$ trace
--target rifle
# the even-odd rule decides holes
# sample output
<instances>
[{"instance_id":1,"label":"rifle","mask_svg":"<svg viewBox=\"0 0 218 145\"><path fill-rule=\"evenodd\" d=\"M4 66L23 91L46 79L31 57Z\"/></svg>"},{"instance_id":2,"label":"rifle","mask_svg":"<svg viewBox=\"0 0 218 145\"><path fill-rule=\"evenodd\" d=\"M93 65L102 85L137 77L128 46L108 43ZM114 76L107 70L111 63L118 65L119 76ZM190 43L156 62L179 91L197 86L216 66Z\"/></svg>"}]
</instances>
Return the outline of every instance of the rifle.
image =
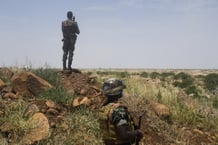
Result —
<instances>
[{"instance_id":1,"label":"rifle","mask_svg":"<svg viewBox=\"0 0 218 145\"><path fill-rule=\"evenodd\" d=\"M139 115L139 117L137 129L140 129L141 127L142 113L142 111ZM139 145L139 139L138 141L136 136L135 145Z\"/></svg>"}]
</instances>

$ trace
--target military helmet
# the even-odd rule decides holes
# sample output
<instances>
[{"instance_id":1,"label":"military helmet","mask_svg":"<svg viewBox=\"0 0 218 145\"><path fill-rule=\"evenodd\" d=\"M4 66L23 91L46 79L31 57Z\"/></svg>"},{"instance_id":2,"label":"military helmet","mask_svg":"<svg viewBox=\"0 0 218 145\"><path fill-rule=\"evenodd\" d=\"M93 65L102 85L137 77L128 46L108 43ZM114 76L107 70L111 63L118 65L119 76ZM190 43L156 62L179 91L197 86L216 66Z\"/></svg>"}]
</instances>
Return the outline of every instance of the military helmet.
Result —
<instances>
[{"instance_id":1,"label":"military helmet","mask_svg":"<svg viewBox=\"0 0 218 145\"><path fill-rule=\"evenodd\" d=\"M102 89L103 89L103 91L104 95L109 96L114 96L122 94L123 89L126 88L126 87L121 80L115 79L116 78L112 78L110 79L109 79L105 81L104 81Z\"/></svg>"},{"instance_id":2,"label":"military helmet","mask_svg":"<svg viewBox=\"0 0 218 145\"><path fill-rule=\"evenodd\" d=\"M67 13L67 17L70 18L74 17L73 16L73 15L72 11L68 11Z\"/></svg>"}]
</instances>

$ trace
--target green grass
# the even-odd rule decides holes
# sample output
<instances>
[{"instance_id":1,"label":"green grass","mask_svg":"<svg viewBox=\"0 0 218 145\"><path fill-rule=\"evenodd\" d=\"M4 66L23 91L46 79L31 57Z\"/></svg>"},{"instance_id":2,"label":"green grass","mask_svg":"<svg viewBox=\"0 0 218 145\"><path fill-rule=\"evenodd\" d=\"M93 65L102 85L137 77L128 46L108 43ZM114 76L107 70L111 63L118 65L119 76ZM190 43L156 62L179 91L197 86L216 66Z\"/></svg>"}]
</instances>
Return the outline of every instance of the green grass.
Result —
<instances>
[{"instance_id":1,"label":"green grass","mask_svg":"<svg viewBox=\"0 0 218 145\"><path fill-rule=\"evenodd\" d=\"M57 103L59 104L66 105L70 105L72 101L76 96L72 95L69 94L64 88L60 87L55 87L57 88L53 88L43 92L39 95L39 98L42 99L52 100Z\"/></svg>"},{"instance_id":2,"label":"green grass","mask_svg":"<svg viewBox=\"0 0 218 145\"><path fill-rule=\"evenodd\" d=\"M25 132L29 130L31 127L32 126L28 126L26 122L26 118L23 117L23 113L24 113L26 107L26 103L22 100L18 100L18 102L10 102L6 105L4 105L4 115L0 117L0 123L2 126L0 127L4 127L1 130L1 134L3 135L7 135L11 137L11 138L15 138L18 143L19 141Z\"/></svg>"}]
</instances>

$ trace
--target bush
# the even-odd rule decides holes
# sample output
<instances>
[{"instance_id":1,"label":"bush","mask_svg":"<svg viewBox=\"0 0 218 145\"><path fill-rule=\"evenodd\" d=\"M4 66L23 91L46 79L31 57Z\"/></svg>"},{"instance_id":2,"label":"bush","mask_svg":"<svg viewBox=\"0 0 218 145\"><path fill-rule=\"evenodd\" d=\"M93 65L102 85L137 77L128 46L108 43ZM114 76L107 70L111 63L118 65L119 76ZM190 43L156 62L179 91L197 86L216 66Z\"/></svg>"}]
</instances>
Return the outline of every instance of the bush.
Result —
<instances>
[{"instance_id":1,"label":"bush","mask_svg":"<svg viewBox=\"0 0 218 145\"><path fill-rule=\"evenodd\" d=\"M176 75L175 75L174 79L180 79L183 81L179 82L181 81L176 81L172 84L177 87L184 88L190 87L193 83L193 80L191 76L182 72L180 73Z\"/></svg>"},{"instance_id":2,"label":"bush","mask_svg":"<svg viewBox=\"0 0 218 145\"><path fill-rule=\"evenodd\" d=\"M57 103L63 104L64 105L68 104L73 100L73 96L70 96L63 88L59 87L57 88L53 88L42 93L41 93L39 97L43 99L48 99L52 100Z\"/></svg>"},{"instance_id":3,"label":"bush","mask_svg":"<svg viewBox=\"0 0 218 145\"><path fill-rule=\"evenodd\" d=\"M43 79L47 81L53 85L56 86L58 86L60 81L59 77L58 72L53 69L48 69L50 68L45 69L42 68L38 69L32 70L32 72Z\"/></svg>"},{"instance_id":4,"label":"bush","mask_svg":"<svg viewBox=\"0 0 218 145\"><path fill-rule=\"evenodd\" d=\"M199 91L196 86L192 85L188 87L185 89L185 92L188 94L192 94L195 96L193 97L198 97L199 95Z\"/></svg>"},{"instance_id":5,"label":"bush","mask_svg":"<svg viewBox=\"0 0 218 145\"><path fill-rule=\"evenodd\" d=\"M217 109L218 109L218 97L215 97L213 101L213 107Z\"/></svg>"},{"instance_id":6,"label":"bush","mask_svg":"<svg viewBox=\"0 0 218 145\"><path fill-rule=\"evenodd\" d=\"M146 78L148 77L148 73L146 72L142 72L140 75L141 77Z\"/></svg>"},{"instance_id":7,"label":"bush","mask_svg":"<svg viewBox=\"0 0 218 145\"><path fill-rule=\"evenodd\" d=\"M160 75L158 72L152 72L150 75L151 78L154 79L158 78Z\"/></svg>"},{"instance_id":8,"label":"bush","mask_svg":"<svg viewBox=\"0 0 218 145\"><path fill-rule=\"evenodd\" d=\"M164 72L160 75L165 78L165 77L174 76L175 76L175 73L173 72Z\"/></svg>"},{"instance_id":9,"label":"bush","mask_svg":"<svg viewBox=\"0 0 218 145\"><path fill-rule=\"evenodd\" d=\"M207 74L209 75L205 76L204 80L205 86L209 91L213 91L217 89L218 87L218 74L214 73L210 74Z\"/></svg>"}]
</instances>

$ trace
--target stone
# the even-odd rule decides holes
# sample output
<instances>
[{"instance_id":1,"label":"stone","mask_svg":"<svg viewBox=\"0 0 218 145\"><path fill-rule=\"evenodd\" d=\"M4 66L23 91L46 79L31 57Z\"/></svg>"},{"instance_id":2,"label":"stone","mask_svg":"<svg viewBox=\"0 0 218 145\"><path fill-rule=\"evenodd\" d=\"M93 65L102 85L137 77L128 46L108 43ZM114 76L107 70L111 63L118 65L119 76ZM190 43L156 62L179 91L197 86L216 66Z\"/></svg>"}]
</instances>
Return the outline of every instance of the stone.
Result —
<instances>
[{"instance_id":1,"label":"stone","mask_svg":"<svg viewBox=\"0 0 218 145\"><path fill-rule=\"evenodd\" d=\"M91 105L91 101L88 97L84 97L80 98L82 97L77 97L77 98L73 100L73 107L76 107L81 105L90 106Z\"/></svg>"},{"instance_id":2,"label":"stone","mask_svg":"<svg viewBox=\"0 0 218 145\"><path fill-rule=\"evenodd\" d=\"M57 108L57 105L55 104L56 103L51 100L46 100L45 104L46 104L48 108Z\"/></svg>"},{"instance_id":3,"label":"stone","mask_svg":"<svg viewBox=\"0 0 218 145\"><path fill-rule=\"evenodd\" d=\"M3 98L6 99L18 99L19 97L19 96L11 92L7 92L9 93L4 94Z\"/></svg>"},{"instance_id":4,"label":"stone","mask_svg":"<svg viewBox=\"0 0 218 145\"><path fill-rule=\"evenodd\" d=\"M49 134L49 123L47 118L44 114L40 113L36 113L31 117L30 117L28 121L27 122L27 123L30 128L26 133L25 131L25 133L22 140L23 144L33 144L34 142L42 140L48 138Z\"/></svg>"},{"instance_id":5,"label":"stone","mask_svg":"<svg viewBox=\"0 0 218 145\"><path fill-rule=\"evenodd\" d=\"M164 105L157 102L151 101L151 105L154 111L158 116L162 118L166 118L170 117L170 111L168 107Z\"/></svg>"},{"instance_id":6,"label":"stone","mask_svg":"<svg viewBox=\"0 0 218 145\"><path fill-rule=\"evenodd\" d=\"M0 78L0 92L6 85Z\"/></svg>"},{"instance_id":7,"label":"stone","mask_svg":"<svg viewBox=\"0 0 218 145\"><path fill-rule=\"evenodd\" d=\"M29 117L32 113L32 115L40 111L37 105L35 104L30 104L30 106L29 104L24 112L24 117Z\"/></svg>"},{"instance_id":8,"label":"stone","mask_svg":"<svg viewBox=\"0 0 218 145\"><path fill-rule=\"evenodd\" d=\"M30 72L27 72L23 71L13 76L11 80L12 82L12 87L14 92L19 93L19 95L27 97L31 96L36 96L40 94L41 92L52 88L52 85L46 81L34 74Z\"/></svg>"}]
</instances>

